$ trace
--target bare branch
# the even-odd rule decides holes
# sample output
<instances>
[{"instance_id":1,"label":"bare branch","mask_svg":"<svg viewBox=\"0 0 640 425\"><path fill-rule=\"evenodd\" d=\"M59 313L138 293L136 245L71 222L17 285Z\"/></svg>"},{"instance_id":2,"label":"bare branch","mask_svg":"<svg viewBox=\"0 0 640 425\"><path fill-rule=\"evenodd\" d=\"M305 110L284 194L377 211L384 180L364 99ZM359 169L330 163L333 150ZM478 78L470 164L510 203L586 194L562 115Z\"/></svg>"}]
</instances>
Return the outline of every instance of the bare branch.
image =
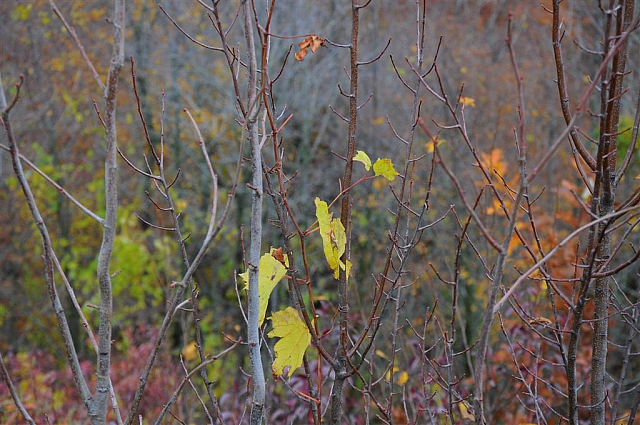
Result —
<instances>
[{"instance_id":1,"label":"bare branch","mask_svg":"<svg viewBox=\"0 0 640 425\"><path fill-rule=\"evenodd\" d=\"M524 273L513 283L509 289L498 302L497 301L493 310L495 315L500 310L504 304L514 293L517 288L534 272L548 261L558 250L583 231L588 229L597 224L623 216L632 211L640 209L640 206L635 206L626 208L601 217L590 222L582 226L575 230L566 237L552 249L541 259Z\"/></svg>"},{"instance_id":2,"label":"bare branch","mask_svg":"<svg viewBox=\"0 0 640 425\"><path fill-rule=\"evenodd\" d=\"M176 21L169 15L163 7L159 3L158 7L180 32L184 35L191 41L197 45L201 47L205 48L209 50L222 52L223 50L222 48L208 45L199 41L193 37L180 27Z\"/></svg>"},{"instance_id":3,"label":"bare branch","mask_svg":"<svg viewBox=\"0 0 640 425\"><path fill-rule=\"evenodd\" d=\"M51 185L55 188L64 196L68 199L75 205L83 212L94 220L100 224L103 224L104 220L86 207L70 194L61 186L52 179L45 173L23 155L24 154L19 153L20 159L35 171L47 181ZM10 151L10 147L0 144L0 148L6 151Z\"/></svg>"},{"instance_id":4,"label":"bare branch","mask_svg":"<svg viewBox=\"0 0 640 425\"><path fill-rule=\"evenodd\" d=\"M43 246L44 273L50 300L52 305L65 347L68 362L71 369L76 387L90 415L93 410L93 398L82 372L67 320L57 290L54 279L53 256L53 250L49 232L40 212L29 184L24 174L17 144L11 126L9 113L19 98L20 89L25 77L21 76L20 82L16 84L16 94L12 102L2 113L2 119L9 143L14 173L24 194L33 219L39 231Z\"/></svg>"},{"instance_id":5,"label":"bare branch","mask_svg":"<svg viewBox=\"0 0 640 425\"><path fill-rule=\"evenodd\" d=\"M78 48L79 51L89 69L92 76L97 83L103 93L106 91L106 87L102 81L93 64L86 53L82 44L73 27L69 25L53 0L49 0L49 4L56 15L61 21Z\"/></svg>"},{"instance_id":6,"label":"bare branch","mask_svg":"<svg viewBox=\"0 0 640 425\"><path fill-rule=\"evenodd\" d=\"M236 348L236 346L242 341L239 339L230 346L221 352L217 355L208 360L202 362L188 373L182 380L167 403L165 404L163 409L156 420L154 425L160 425L164 416L173 403L176 401L181 392L184 387L197 372L219 359L229 352Z\"/></svg>"}]
</instances>

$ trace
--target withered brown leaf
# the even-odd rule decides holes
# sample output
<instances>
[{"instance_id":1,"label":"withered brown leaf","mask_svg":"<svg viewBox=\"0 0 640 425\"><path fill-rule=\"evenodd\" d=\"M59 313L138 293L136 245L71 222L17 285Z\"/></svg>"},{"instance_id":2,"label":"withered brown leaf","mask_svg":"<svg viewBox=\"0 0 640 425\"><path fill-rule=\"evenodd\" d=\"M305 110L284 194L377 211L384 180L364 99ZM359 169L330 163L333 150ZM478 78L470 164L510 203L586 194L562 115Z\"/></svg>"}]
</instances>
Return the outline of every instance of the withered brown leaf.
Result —
<instances>
[{"instance_id":1,"label":"withered brown leaf","mask_svg":"<svg viewBox=\"0 0 640 425\"><path fill-rule=\"evenodd\" d=\"M319 47L323 46L325 40L321 38L314 34L306 38L297 45L301 50L294 55L295 59L301 62L307 54L309 48L314 54L319 48Z\"/></svg>"},{"instance_id":2,"label":"withered brown leaf","mask_svg":"<svg viewBox=\"0 0 640 425\"><path fill-rule=\"evenodd\" d=\"M275 249L270 254L278 261L286 267L286 265L284 255L282 249L282 247Z\"/></svg>"}]
</instances>

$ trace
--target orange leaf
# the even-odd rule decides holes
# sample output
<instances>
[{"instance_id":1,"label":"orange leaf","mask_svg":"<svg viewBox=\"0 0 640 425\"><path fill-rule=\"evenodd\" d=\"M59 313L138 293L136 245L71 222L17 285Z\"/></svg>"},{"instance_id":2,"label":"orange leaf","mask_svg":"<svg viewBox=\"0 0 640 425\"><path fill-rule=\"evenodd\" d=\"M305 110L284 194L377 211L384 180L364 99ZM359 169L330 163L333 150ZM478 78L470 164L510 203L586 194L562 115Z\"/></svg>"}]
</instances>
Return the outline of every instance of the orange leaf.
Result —
<instances>
[{"instance_id":1,"label":"orange leaf","mask_svg":"<svg viewBox=\"0 0 640 425\"><path fill-rule=\"evenodd\" d=\"M298 44L299 48L303 50L307 49L310 46L311 42L311 37L309 37L307 38Z\"/></svg>"},{"instance_id":2,"label":"orange leaf","mask_svg":"<svg viewBox=\"0 0 640 425\"><path fill-rule=\"evenodd\" d=\"M324 45L324 39L321 38L314 34L306 38L297 45L301 50L294 55L295 59L299 61L303 60L307 54L309 48L314 54L318 49L318 48Z\"/></svg>"},{"instance_id":3,"label":"orange leaf","mask_svg":"<svg viewBox=\"0 0 640 425\"><path fill-rule=\"evenodd\" d=\"M282 248L277 248L272 251L271 254L273 257L286 267L287 267L283 253Z\"/></svg>"},{"instance_id":4,"label":"orange leaf","mask_svg":"<svg viewBox=\"0 0 640 425\"><path fill-rule=\"evenodd\" d=\"M304 49L299 52L296 52L294 56L296 60L301 61L303 60L307 53L307 51L308 50Z\"/></svg>"},{"instance_id":5,"label":"orange leaf","mask_svg":"<svg viewBox=\"0 0 640 425\"><path fill-rule=\"evenodd\" d=\"M552 321L544 317L536 317L534 318L529 320L529 323L533 325L537 324L545 326L550 326L554 323Z\"/></svg>"},{"instance_id":6,"label":"orange leaf","mask_svg":"<svg viewBox=\"0 0 640 425\"><path fill-rule=\"evenodd\" d=\"M316 35L312 35L314 36L311 36L310 47L312 52L315 53L318 49L320 47L324 44L324 40L320 38Z\"/></svg>"}]
</instances>

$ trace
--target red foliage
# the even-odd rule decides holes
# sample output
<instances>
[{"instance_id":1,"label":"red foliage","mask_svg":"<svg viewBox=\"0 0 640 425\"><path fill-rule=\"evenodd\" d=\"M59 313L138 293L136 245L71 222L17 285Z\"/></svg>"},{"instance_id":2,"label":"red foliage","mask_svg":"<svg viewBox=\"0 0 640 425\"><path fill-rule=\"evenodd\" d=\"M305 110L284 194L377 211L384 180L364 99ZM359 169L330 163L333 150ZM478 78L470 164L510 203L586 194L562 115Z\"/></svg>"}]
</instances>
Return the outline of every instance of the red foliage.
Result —
<instances>
[{"instance_id":1,"label":"red foliage","mask_svg":"<svg viewBox=\"0 0 640 425\"><path fill-rule=\"evenodd\" d=\"M5 360L13 382L24 405L37 423L48 421L53 424L78 423L86 421L86 411L75 387L71 371L67 366L61 369L59 364L51 353L37 350L26 353L9 353ZM112 366L112 381L120 398L118 401L123 415L133 398L141 371L152 348L156 332L145 326L141 326L135 329L128 329L124 331L121 339L127 342L128 347L122 351L114 351ZM144 418L155 419L178 386L183 372L179 370L176 362L166 350L161 350L141 403L139 412ZM0 385L0 423L19 423L22 419L10 396L6 385ZM84 359L81 363L83 374L87 377L93 377L93 363ZM175 411L179 411L182 407L179 401L175 406ZM95 383L95 378L90 378L90 385ZM108 418L114 419L112 410Z\"/></svg>"}]
</instances>

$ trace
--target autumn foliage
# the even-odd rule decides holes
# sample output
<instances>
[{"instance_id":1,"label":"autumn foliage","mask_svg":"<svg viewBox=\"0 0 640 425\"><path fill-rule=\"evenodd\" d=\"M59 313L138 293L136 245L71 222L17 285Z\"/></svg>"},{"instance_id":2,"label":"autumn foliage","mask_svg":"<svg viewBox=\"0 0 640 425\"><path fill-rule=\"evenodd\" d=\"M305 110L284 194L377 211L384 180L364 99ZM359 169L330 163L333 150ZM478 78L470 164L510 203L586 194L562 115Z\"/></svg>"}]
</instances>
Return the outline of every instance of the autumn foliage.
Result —
<instances>
[{"instance_id":1,"label":"autumn foliage","mask_svg":"<svg viewBox=\"0 0 640 425\"><path fill-rule=\"evenodd\" d=\"M230 1L106 0L73 1L11 0L0 2L2 136L0 144L0 347L3 381L0 385L0 423L238 423L549 424L630 424L638 421L640 369L640 151L637 146L640 117L640 10L634 0L596 2L543 1L395 2L263 0Z\"/></svg>"}]
</instances>

